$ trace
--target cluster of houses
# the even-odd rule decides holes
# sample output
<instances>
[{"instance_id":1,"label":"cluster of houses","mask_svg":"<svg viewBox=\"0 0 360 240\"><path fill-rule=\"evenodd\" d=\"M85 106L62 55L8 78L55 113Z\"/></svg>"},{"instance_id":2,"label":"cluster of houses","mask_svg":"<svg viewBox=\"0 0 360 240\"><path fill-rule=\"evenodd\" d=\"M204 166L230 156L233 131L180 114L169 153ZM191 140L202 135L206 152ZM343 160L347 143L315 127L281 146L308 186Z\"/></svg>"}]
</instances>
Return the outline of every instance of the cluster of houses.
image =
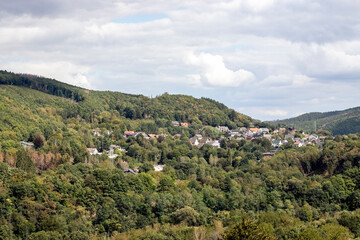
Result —
<instances>
[{"instance_id":1,"label":"cluster of houses","mask_svg":"<svg viewBox=\"0 0 360 240\"><path fill-rule=\"evenodd\" d=\"M204 137L200 134L194 134L196 135L191 138L190 139L190 144L194 146L201 147L205 144L208 144L216 148L220 148L220 138L213 140L209 137Z\"/></svg>"},{"instance_id":2,"label":"cluster of houses","mask_svg":"<svg viewBox=\"0 0 360 240\"><path fill-rule=\"evenodd\" d=\"M271 157L283 145L292 142L295 146L300 147L311 144L312 145L317 144L321 146L326 138L313 134L304 134L306 133L297 134L297 129L287 128L279 128L272 131L266 128L249 127L251 128L242 127L235 129L230 129L226 126L219 126L215 128L224 134L230 140L234 139L239 140L243 139L248 140L259 138L267 138L272 144L273 150L268 153L264 153L264 158ZM200 134L196 134L190 138L190 144L199 148L206 144L207 144L215 148L219 148L221 147L220 143L224 136L213 139L209 137L203 136ZM124 138L142 136L146 139L154 138L158 138L161 136L166 137L169 135L163 134L159 135L155 134L148 134L144 132L124 131ZM120 152L126 152L126 150L116 145L111 145L109 150L107 153L110 159L114 159L119 155L115 153L117 148ZM96 148L88 148L89 153L92 155L96 155L100 154ZM188 127L188 123L181 123L174 121L171 123L176 126ZM162 171L163 166L160 165L155 168L156 171ZM175 134L172 138L180 138L182 134ZM92 130L95 136L102 133ZM110 130L107 134L111 134ZM303 136L301 138L297 136Z\"/></svg>"},{"instance_id":3,"label":"cluster of houses","mask_svg":"<svg viewBox=\"0 0 360 240\"><path fill-rule=\"evenodd\" d=\"M230 140L234 138L239 140L243 139L250 140L257 138L267 138L272 144L273 148L278 148L292 140L295 146L300 147L305 146L311 144L319 144L321 147L325 139L325 136L318 136L314 134L308 134L302 133L303 138L295 137L297 130L292 128L287 129L283 128L276 129L270 133L270 130L267 128L250 128L242 127L238 129L232 130L225 126L218 126L217 129L222 132L227 132Z\"/></svg>"},{"instance_id":4,"label":"cluster of houses","mask_svg":"<svg viewBox=\"0 0 360 240\"><path fill-rule=\"evenodd\" d=\"M185 127L189 127L189 123L184 122L172 121L172 125L176 127L180 127L178 126Z\"/></svg>"},{"instance_id":5,"label":"cluster of houses","mask_svg":"<svg viewBox=\"0 0 360 240\"><path fill-rule=\"evenodd\" d=\"M116 149L120 151L121 152L126 152L126 150L117 145L110 145L109 151L106 153L108 153L108 157L111 159L116 159L114 158L118 157L118 153L117 155L115 152ZM97 148L88 148L89 154L92 155L99 155L104 154L102 153L97 150Z\"/></svg>"}]
</instances>

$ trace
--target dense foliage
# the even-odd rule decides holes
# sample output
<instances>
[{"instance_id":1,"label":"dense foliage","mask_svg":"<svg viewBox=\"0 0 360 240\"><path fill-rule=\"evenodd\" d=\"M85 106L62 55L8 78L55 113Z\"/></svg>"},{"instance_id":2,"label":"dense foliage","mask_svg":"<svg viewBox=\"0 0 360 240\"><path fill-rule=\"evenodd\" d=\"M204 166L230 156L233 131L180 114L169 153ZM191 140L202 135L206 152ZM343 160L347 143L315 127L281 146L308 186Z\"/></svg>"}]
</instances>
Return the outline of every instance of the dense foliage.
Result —
<instances>
[{"instance_id":1,"label":"dense foliage","mask_svg":"<svg viewBox=\"0 0 360 240\"><path fill-rule=\"evenodd\" d=\"M261 142L241 140L224 141L223 148L215 149L205 144L201 149L190 146L186 137L176 140L171 138L147 140L141 137L118 141L128 152L114 161L106 159L90 158L88 163L71 164L53 156L48 166L45 157L41 158L35 150L18 149L14 158L16 169L9 153L0 154L0 187L1 236L11 239L16 237L34 239L42 237L64 239L85 239L92 237L111 236L115 239L207 239L211 236L216 240L225 233L226 239L240 239L228 237L235 232L245 231L260 237L251 239L272 239L270 236L282 239L308 239L304 236L318 235L318 239L330 239L326 236L343 236L335 239L346 239L360 234L360 224L357 224L360 214L357 210L360 206L360 144L359 135L350 135L336 141L327 141L323 150L316 147L293 148L279 152L275 157L265 160L258 154L265 151ZM145 166L150 163L161 163L166 165L163 172L156 172ZM144 166L138 174L123 173L123 169ZM166 232L160 232L147 228L140 233L136 229L143 229L147 226L160 229L162 225L168 225ZM251 219L242 220L244 215Z\"/></svg>"},{"instance_id":2,"label":"dense foliage","mask_svg":"<svg viewBox=\"0 0 360 240\"><path fill-rule=\"evenodd\" d=\"M277 124L290 126L307 131L314 131L320 129L331 131L334 135L338 135L354 133L360 132L360 107L355 107L357 108L353 108L341 111L337 111L321 113L316 112L304 114L297 117L288 119L272 121L270 123L277 125Z\"/></svg>"}]
</instances>

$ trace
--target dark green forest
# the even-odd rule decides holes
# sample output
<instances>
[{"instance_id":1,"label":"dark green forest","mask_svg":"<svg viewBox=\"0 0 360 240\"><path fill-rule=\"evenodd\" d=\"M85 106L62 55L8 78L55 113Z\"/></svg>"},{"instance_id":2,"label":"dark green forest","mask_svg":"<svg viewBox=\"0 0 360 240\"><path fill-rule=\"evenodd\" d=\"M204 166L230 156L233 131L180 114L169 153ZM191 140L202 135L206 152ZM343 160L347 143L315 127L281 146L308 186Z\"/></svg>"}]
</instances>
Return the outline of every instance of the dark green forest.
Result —
<instances>
[{"instance_id":1,"label":"dark green forest","mask_svg":"<svg viewBox=\"0 0 360 240\"><path fill-rule=\"evenodd\" d=\"M337 135L334 139L329 133L323 145L312 145L298 148L290 144L270 158L264 158L262 154L272 150L271 142L264 137L251 140L227 138L227 134L216 130L213 126L224 125L232 129L244 126L267 127L274 129L271 125L255 121L213 100L204 98L198 99L189 96L164 94L155 98L111 92L101 92L82 89L49 79L40 77L1 72L0 99L0 239L145 239L229 239L354 239L360 237L360 134ZM215 148L208 144L199 147L191 145L189 139L195 134L221 139L221 148ZM157 135L146 139L143 135L124 137L125 130ZM116 150L117 158L110 158L110 145L120 146L123 151ZM187 122L189 127L174 126L171 121ZM87 148L96 148L103 154L91 155ZM163 171L155 171L154 164L164 166ZM32 147L22 147L21 141L32 143Z\"/></svg>"}]
</instances>

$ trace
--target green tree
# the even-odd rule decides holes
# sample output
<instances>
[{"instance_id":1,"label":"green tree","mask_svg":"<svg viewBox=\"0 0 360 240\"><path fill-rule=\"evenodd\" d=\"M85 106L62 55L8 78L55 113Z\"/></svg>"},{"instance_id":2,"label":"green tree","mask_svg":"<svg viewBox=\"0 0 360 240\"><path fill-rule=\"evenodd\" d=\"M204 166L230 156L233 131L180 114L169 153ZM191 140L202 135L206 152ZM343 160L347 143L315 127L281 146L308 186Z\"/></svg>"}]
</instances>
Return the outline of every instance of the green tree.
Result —
<instances>
[{"instance_id":1,"label":"green tree","mask_svg":"<svg viewBox=\"0 0 360 240\"><path fill-rule=\"evenodd\" d=\"M223 238L225 240L247 240L245 239L254 240L267 240L276 239L276 238L265 233L251 220L245 217L243 217L240 222L230 229L225 232Z\"/></svg>"}]
</instances>

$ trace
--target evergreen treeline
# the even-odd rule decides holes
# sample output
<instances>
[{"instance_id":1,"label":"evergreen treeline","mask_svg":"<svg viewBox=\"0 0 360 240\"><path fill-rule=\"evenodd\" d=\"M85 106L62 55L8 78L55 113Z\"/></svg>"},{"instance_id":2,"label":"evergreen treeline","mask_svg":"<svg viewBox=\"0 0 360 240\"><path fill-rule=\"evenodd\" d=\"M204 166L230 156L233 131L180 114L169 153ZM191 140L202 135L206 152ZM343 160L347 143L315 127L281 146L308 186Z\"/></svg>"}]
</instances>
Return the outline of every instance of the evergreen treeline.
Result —
<instances>
[{"instance_id":1,"label":"evergreen treeline","mask_svg":"<svg viewBox=\"0 0 360 240\"><path fill-rule=\"evenodd\" d=\"M0 84L6 85L10 85L21 86L37 90L42 92L61 97L72 99L78 102L84 100L84 96L83 91L67 84L59 82L55 80L33 75L25 74L15 74L10 72L4 71L0 71Z\"/></svg>"}]
</instances>

